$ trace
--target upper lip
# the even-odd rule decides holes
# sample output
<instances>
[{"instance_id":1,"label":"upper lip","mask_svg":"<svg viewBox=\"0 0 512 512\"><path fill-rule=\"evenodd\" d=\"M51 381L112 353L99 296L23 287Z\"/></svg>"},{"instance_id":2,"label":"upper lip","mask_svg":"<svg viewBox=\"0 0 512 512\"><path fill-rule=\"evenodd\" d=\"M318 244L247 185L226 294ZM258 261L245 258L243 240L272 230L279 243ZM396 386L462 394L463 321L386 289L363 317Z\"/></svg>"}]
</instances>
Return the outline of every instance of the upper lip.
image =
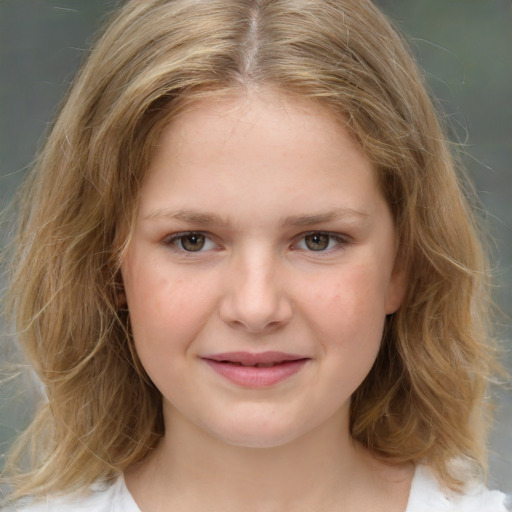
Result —
<instances>
[{"instance_id":1,"label":"upper lip","mask_svg":"<svg viewBox=\"0 0 512 512\"><path fill-rule=\"evenodd\" d=\"M293 354L276 351L269 351L257 353L249 352L240 351L236 352L229 352L210 354L201 357L204 359L219 362L237 363L247 366L259 364L267 364L308 359L308 358L302 355Z\"/></svg>"}]
</instances>

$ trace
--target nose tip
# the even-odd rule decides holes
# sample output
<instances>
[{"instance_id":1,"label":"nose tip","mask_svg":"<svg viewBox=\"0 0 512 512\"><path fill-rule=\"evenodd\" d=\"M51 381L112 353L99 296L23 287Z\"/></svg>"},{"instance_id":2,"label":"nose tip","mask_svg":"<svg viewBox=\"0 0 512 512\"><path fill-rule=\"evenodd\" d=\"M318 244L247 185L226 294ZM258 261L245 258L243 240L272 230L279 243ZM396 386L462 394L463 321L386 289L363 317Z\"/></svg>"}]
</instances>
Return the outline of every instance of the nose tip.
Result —
<instances>
[{"instance_id":1,"label":"nose tip","mask_svg":"<svg viewBox=\"0 0 512 512\"><path fill-rule=\"evenodd\" d=\"M235 274L231 273L230 285L227 292L223 298L220 308L221 319L232 328L242 329L251 333L267 333L283 327L290 321L293 315L292 304L285 287L281 285L274 272L261 267L246 270L238 274L238 279Z\"/></svg>"},{"instance_id":2,"label":"nose tip","mask_svg":"<svg viewBox=\"0 0 512 512\"><path fill-rule=\"evenodd\" d=\"M242 316L237 314L237 319L233 318L226 321L227 324L236 329L242 329L251 334L268 333L277 330L287 324L288 322L284 315L274 315L270 318L266 316L262 316L251 314L246 314Z\"/></svg>"}]
</instances>

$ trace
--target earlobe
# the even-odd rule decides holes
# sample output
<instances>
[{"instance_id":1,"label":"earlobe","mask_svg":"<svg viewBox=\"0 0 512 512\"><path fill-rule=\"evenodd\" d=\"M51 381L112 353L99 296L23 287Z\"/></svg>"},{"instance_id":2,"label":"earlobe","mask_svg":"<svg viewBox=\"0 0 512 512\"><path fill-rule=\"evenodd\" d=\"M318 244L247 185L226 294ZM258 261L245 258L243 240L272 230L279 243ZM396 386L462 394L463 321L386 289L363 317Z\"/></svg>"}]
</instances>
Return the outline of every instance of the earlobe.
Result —
<instances>
[{"instance_id":1,"label":"earlobe","mask_svg":"<svg viewBox=\"0 0 512 512\"><path fill-rule=\"evenodd\" d=\"M395 313L399 308L404 298L406 290L406 278L407 276L405 270L401 268L395 268L392 273L388 288L388 292L386 302L385 311L387 315Z\"/></svg>"}]
</instances>

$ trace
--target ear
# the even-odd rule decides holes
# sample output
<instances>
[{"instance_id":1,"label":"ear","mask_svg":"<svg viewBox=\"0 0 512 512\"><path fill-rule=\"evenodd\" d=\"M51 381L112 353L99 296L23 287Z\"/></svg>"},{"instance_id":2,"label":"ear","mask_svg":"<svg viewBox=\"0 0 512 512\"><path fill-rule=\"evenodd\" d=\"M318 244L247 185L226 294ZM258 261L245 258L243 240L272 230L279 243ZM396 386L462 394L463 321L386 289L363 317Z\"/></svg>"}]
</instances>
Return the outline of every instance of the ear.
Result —
<instances>
[{"instance_id":1,"label":"ear","mask_svg":"<svg viewBox=\"0 0 512 512\"><path fill-rule=\"evenodd\" d=\"M115 297L115 304L118 310L123 309L127 307L127 300L123 282L121 272L119 271L115 284L115 291L114 289Z\"/></svg>"},{"instance_id":2,"label":"ear","mask_svg":"<svg viewBox=\"0 0 512 512\"><path fill-rule=\"evenodd\" d=\"M399 308L404 298L407 287L406 283L407 281L407 272L397 262L391 276L388 286L385 308L385 311L387 315L395 313Z\"/></svg>"}]
</instances>

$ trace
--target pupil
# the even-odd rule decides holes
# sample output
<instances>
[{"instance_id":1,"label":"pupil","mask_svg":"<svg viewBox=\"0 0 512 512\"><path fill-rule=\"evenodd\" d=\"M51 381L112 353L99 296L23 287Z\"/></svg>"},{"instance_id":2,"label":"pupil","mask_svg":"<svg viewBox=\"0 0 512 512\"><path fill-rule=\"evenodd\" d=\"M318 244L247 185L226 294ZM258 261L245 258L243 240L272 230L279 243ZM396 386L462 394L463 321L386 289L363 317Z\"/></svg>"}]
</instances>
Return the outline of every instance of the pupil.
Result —
<instances>
[{"instance_id":1,"label":"pupil","mask_svg":"<svg viewBox=\"0 0 512 512\"><path fill-rule=\"evenodd\" d=\"M183 249L187 251L192 252L200 251L203 247L205 243L205 236L198 234L193 234L182 238L181 243Z\"/></svg>"},{"instance_id":2,"label":"pupil","mask_svg":"<svg viewBox=\"0 0 512 512\"><path fill-rule=\"evenodd\" d=\"M305 241L308 248L313 251L320 251L324 250L328 247L329 243L329 235L325 234L318 233L316 234L308 235L305 237Z\"/></svg>"}]
</instances>

